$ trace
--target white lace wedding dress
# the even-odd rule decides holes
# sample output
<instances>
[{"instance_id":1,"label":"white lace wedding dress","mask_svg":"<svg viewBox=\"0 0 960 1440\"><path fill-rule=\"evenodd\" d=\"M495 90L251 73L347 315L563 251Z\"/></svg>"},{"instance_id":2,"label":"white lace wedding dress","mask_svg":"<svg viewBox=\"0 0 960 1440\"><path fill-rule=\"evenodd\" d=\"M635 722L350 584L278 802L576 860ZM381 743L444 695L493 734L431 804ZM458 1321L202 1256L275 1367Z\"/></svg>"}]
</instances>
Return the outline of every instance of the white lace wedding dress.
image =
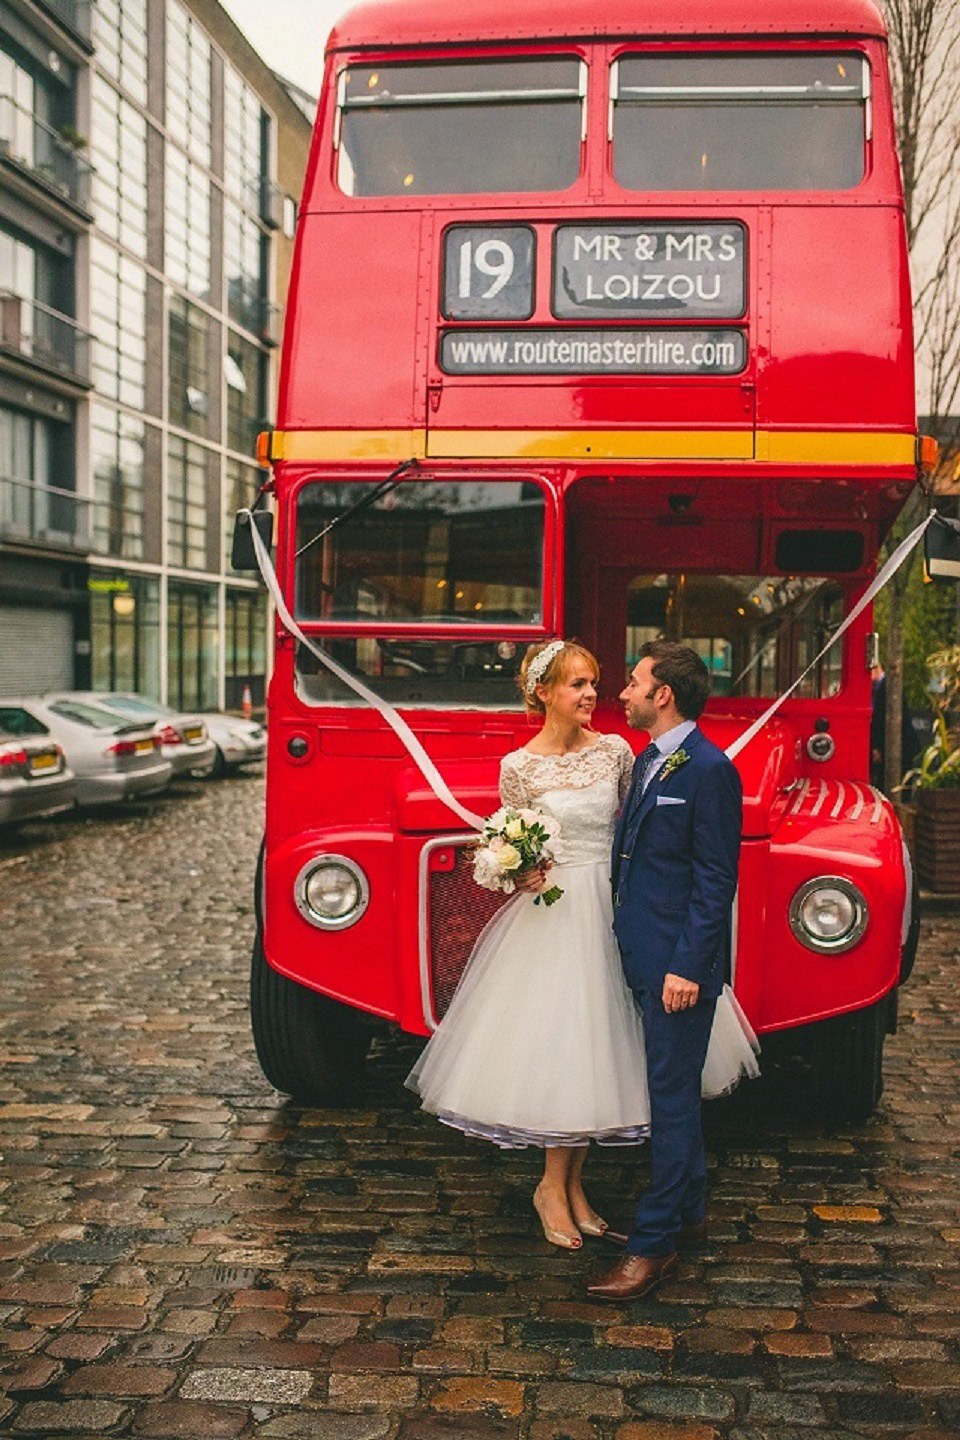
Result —
<instances>
[{"instance_id":1,"label":"white lace wedding dress","mask_svg":"<svg viewBox=\"0 0 960 1440\"><path fill-rule=\"evenodd\" d=\"M559 821L565 860L550 870L550 881L563 887L564 896L549 908L520 893L507 902L481 933L447 1013L405 1082L443 1122L507 1148L598 1143L632 1145L650 1134L650 1115L641 1021L624 978L612 926L610 858L616 812L629 787L634 755L620 736L603 735L587 748L562 756L542 757L522 749L505 756L501 768L501 798L505 805L537 807ZM756 1040L729 986L718 1002L703 1078L703 1094L712 1096L730 1091L743 1075L757 1075Z\"/></svg>"}]
</instances>

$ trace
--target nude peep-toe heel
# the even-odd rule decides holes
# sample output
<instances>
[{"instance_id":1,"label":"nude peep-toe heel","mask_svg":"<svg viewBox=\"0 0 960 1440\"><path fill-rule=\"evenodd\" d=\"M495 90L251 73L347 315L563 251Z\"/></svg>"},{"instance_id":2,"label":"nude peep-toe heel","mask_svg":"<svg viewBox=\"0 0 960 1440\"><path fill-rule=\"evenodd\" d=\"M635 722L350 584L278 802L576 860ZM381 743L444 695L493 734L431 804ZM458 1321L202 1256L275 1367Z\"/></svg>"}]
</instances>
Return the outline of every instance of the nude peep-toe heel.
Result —
<instances>
[{"instance_id":1,"label":"nude peep-toe heel","mask_svg":"<svg viewBox=\"0 0 960 1440\"><path fill-rule=\"evenodd\" d=\"M578 1227L583 1234L592 1237L603 1237L607 1232L609 1228L608 1222L607 1222L597 1215L588 1220L581 1220L577 1222Z\"/></svg>"},{"instance_id":2,"label":"nude peep-toe heel","mask_svg":"<svg viewBox=\"0 0 960 1440\"><path fill-rule=\"evenodd\" d=\"M582 1238L579 1232L572 1235L556 1230L548 1225L543 1213L542 1203L539 1185L533 1194L532 1202L540 1221L545 1239L550 1243L560 1248L571 1250L576 1250L582 1247Z\"/></svg>"}]
</instances>

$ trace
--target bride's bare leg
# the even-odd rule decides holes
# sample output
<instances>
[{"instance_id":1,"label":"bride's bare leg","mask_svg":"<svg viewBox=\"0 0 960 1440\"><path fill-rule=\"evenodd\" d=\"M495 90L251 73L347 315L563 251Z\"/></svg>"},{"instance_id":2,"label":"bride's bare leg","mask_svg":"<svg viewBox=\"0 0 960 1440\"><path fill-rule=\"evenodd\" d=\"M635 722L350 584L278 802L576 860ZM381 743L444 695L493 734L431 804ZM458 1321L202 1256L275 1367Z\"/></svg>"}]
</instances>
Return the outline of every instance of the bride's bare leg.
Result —
<instances>
[{"instance_id":1,"label":"bride's bare leg","mask_svg":"<svg viewBox=\"0 0 960 1440\"><path fill-rule=\"evenodd\" d=\"M587 1233L597 1234L600 1229L605 1228L605 1222L597 1214L588 1200L584 1191L581 1178L588 1147L584 1146L572 1150L572 1159L567 1182L567 1196L571 1214L577 1226L585 1229Z\"/></svg>"},{"instance_id":2,"label":"bride's bare leg","mask_svg":"<svg viewBox=\"0 0 960 1440\"><path fill-rule=\"evenodd\" d=\"M544 1173L534 1195L534 1204L543 1224L545 1231L549 1230L562 1239L554 1239L553 1243L563 1244L566 1240L572 1242L567 1248L579 1248L581 1238L571 1213L568 1197L569 1178L578 1150L571 1147L551 1147L544 1150Z\"/></svg>"}]
</instances>

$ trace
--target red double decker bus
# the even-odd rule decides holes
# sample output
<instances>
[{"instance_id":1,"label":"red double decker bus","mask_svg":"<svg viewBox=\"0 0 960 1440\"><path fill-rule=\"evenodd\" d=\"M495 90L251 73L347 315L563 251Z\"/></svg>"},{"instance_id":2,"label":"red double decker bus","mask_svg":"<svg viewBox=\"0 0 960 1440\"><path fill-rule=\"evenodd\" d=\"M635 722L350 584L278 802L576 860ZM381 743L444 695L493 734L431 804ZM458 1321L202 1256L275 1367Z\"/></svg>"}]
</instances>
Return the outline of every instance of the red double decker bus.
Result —
<instances>
[{"instance_id":1,"label":"red double decker bus","mask_svg":"<svg viewBox=\"0 0 960 1440\"><path fill-rule=\"evenodd\" d=\"M527 643L550 634L577 635L600 656L607 693L595 716L598 729L625 729L616 694L643 641L661 634L694 644L712 670L713 694L702 725L726 747L810 664L870 582L880 545L918 476L910 297L884 23L870 0L692 0L681 8L634 0L438 4L381 0L352 9L332 33L299 223L275 430L263 439L275 502L277 568L285 599L306 638L402 714L464 806L483 814L495 808L499 758L530 736L513 679ZM252 989L254 1037L267 1078L298 1098L318 1098L346 1084L363 1055L372 1016L424 1035L442 1016L475 937L499 900L472 885L465 847L471 831L434 793L385 719L280 623L269 703L268 790ZM819 1097L847 1116L867 1115L880 1093L882 1050L916 943L908 860L892 806L869 782L871 619L867 608L738 757L746 797L732 984L761 1037L778 1032L815 1051Z\"/></svg>"}]
</instances>

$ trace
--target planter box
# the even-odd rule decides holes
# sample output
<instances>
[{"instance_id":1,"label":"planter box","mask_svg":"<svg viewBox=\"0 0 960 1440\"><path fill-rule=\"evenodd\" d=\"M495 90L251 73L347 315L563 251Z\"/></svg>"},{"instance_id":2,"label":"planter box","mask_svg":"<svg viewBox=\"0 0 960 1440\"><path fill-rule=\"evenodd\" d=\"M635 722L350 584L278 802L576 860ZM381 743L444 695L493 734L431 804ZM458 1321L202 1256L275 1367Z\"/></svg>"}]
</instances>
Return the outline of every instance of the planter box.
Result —
<instances>
[{"instance_id":1,"label":"planter box","mask_svg":"<svg viewBox=\"0 0 960 1440\"><path fill-rule=\"evenodd\" d=\"M916 812L915 833L917 870L921 887L936 892L960 892L960 789L918 791L916 795Z\"/></svg>"}]
</instances>

